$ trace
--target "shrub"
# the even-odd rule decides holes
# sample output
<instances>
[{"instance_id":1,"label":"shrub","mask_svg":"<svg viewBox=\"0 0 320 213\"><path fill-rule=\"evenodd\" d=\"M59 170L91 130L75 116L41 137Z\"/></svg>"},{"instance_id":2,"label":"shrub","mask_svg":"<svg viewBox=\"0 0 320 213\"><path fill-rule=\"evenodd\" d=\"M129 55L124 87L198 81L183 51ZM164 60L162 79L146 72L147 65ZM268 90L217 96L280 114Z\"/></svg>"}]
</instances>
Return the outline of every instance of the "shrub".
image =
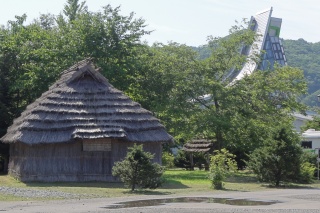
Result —
<instances>
[{"instance_id":1,"label":"shrub","mask_svg":"<svg viewBox=\"0 0 320 213\"><path fill-rule=\"evenodd\" d=\"M209 179L210 179L215 190L216 189L222 189L223 187L223 182L227 177L231 175L237 171L237 164L235 160L235 155L234 155L230 153L226 149L222 149L219 151L215 151L213 156L211 156L210 167Z\"/></svg>"},{"instance_id":2,"label":"shrub","mask_svg":"<svg viewBox=\"0 0 320 213\"><path fill-rule=\"evenodd\" d=\"M167 168L173 168L174 166L174 158L173 154L172 154L168 152L163 152L162 157L162 165L166 167Z\"/></svg>"},{"instance_id":3,"label":"shrub","mask_svg":"<svg viewBox=\"0 0 320 213\"><path fill-rule=\"evenodd\" d=\"M193 158L195 166L197 166L199 169L200 170L204 169L209 170L209 162L207 162L206 158L206 154L201 152L198 152L193 154Z\"/></svg>"},{"instance_id":4,"label":"shrub","mask_svg":"<svg viewBox=\"0 0 320 213\"><path fill-rule=\"evenodd\" d=\"M317 166L317 157L318 155L313 152L304 151L301 156L301 161L304 162L308 162L313 165L316 166Z\"/></svg>"},{"instance_id":5,"label":"shrub","mask_svg":"<svg viewBox=\"0 0 320 213\"><path fill-rule=\"evenodd\" d=\"M300 137L289 128L282 127L274 134L272 138L266 140L264 146L255 150L249 157L248 167L256 174L260 181L268 182L276 186L279 186L281 182L290 181L298 181L301 176L300 172L301 166L301 161L302 149L300 146ZM306 163L303 169L305 169L304 174L306 174L310 171Z\"/></svg>"},{"instance_id":6,"label":"shrub","mask_svg":"<svg viewBox=\"0 0 320 213\"><path fill-rule=\"evenodd\" d=\"M181 150L180 149L174 159L174 165L179 168L184 168L189 169L191 165L190 162L189 158L185 152Z\"/></svg>"},{"instance_id":7,"label":"shrub","mask_svg":"<svg viewBox=\"0 0 320 213\"><path fill-rule=\"evenodd\" d=\"M308 162L303 162L300 166L300 173L299 177L298 182L303 183L312 183L314 178L314 174L316 170L316 167L312 164Z\"/></svg>"},{"instance_id":8,"label":"shrub","mask_svg":"<svg viewBox=\"0 0 320 213\"><path fill-rule=\"evenodd\" d=\"M151 161L154 157L151 153L143 151L143 146L134 144L133 148L129 146L127 155L123 161L116 162L112 169L112 175L117 176L124 182L126 186L131 188L133 192L137 186L141 186L139 187L144 188L154 189L160 186L163 181L161 177L163 173L164 169L163 167L156 163L152 163Z\"/></svg>"}]
</instances>

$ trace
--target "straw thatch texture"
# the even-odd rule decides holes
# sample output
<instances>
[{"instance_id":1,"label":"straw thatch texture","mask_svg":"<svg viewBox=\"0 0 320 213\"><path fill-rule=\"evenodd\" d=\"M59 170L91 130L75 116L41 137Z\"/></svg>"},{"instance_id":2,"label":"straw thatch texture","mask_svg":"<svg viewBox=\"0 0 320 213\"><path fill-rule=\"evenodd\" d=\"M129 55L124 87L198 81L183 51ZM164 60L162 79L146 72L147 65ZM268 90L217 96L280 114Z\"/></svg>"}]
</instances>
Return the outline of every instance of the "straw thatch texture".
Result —
<instances>
[{"instance_id":1,"label":"straw thatch texture","mask_svg":"<svg viewBox=\"0 0 320 213\"><path fill-rule=\"evenodd\" d=\"M63 72L61 78L46 92L38 99L27 108L8 130L6 135L0 139L6 143L22 142L30 145L44 143L56 143L69 142L75 139L121 138L128 141L137 142L169 142L173 138L166 132L164 127L160 124L159 120L153 117L152 113L144 109L137 103L132 101L120 91L116 89L95 69L89 60L85 60Z\"/></svg>"},{"instance_id":2,"label":"straw thatch texture","mask_svg":"<svg viewBox=\"0 0 320 213\"><path fill-rule=\"evenodd\" d=\"M183 150L187 152L200 152L204 153L209 152L213 150L213 145L212 141L203 139L195 139L197 140L193 140L185 144L184 145L182 149Z\"/></svg>"},{"instance_id":3,"label":"straw thatch texture","mask_svg":"<svg viewBox=\"0 0 320 213\"><path fill-rule=\"evenodd\" d=\"M62 73L61 78L24 111L19 118L14 121L12 126L8 128L7 134L1 140L10 145L9 174L23 181L115 181L111 174L113 164L126 156L127 150L133 143L142 144L145 150L154 154L154 162L161 163L162 142L172 142L172 137L166 132L164 126L153 116L151 112L144 109L138 104L108 83L107 79L102 76L94 67L89 60L84 60Z\"/></svg>"}]
</instances>

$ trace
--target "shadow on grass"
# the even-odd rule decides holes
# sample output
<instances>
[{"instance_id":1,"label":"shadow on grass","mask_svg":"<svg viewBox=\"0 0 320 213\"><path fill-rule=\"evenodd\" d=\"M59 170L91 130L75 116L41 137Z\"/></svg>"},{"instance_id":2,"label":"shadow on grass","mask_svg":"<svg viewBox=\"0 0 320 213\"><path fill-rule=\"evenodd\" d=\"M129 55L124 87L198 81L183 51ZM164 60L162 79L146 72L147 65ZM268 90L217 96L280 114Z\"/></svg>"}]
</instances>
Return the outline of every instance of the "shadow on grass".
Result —
<instances>
[{"instance_id":1,"label":"shadow on grass","mask_svg":"<svg viewBox=\"0 0 320 213\"><path fill-rule=\"evenodd\" d=\"M123 192L124 194L137 195L169 195L173 193L167 192L162 192L150 190L140 189L132 191L130 190ZM162 188L164 187L159 187Z\"/></svg>"},{"instance_id":2,"label":"shadow on grass","mask_svg":"<svg viewBox=\"0 0 320 213\"><path fill-rule=\"evenodd\" d=\"M277 186L269 184L264 184L263 186L267 188L282 189L318 189L318 188L311 186L304 185L288 184L282 184L279 186Z\"/></svg>"},{"instance_id":3,"label":"shadow on grass","mask_svg":"<svg viewBox=\"0 0 320 213\"><path fill-rule=\"evenodd\" d=\"M168 174L168 173L164 175L165 179L170 180L174 179L185 180L201 180L206 179L207 173L201 173L194 171L187 171L184 173L176 173Z\"/></svg>"},{"instance_id":4,"label":"shadow on grass","mask_svg":"<svg viewBox=\"0 0 320 213\"><path fill-rule=\"evenodd\" d=\"M179 181L173 180L165 180L165 181L161 188L164 189L180 189L191 188L188 186L183 184Z\"/></svg>"},{"instance_id":5,"label":"shadow on grass","mask_svg":"<svg viewBox=\"0 0 320 213\"><path fill-rule=\"evenodd\" d=\"M31 187L74 187L103 188L126 188L124 184L125 183L117 182L52 182L54 183L46 182L25 182L26 186ZM190 188L178 181L172 180L165 180L164 184L159 188L164 189L177 189ZM147 190L143 190L140 192L148 192ZM150 193L154 191L149 191ZM159 192L154 192L157 193Z\"/></svg>"},{"instance_id":6,"label":"shadow on grass","mask_svg":"<svg viewBox=\"0 0 320 213\"><path fill-rule=\"evenodd\" d=\"M33 187L79 187L98 188L125 188L123 183L117 182L25 182L26 186Z\"/></svg>"},{"instance_id":7,"label":"shadow on grass","mask_svg":"<svg viewBox=\"0 0 320 213\"><path fill-rule=\"evenodd\" d=\"M229 177L226 182L235 183L257 183L259 182L256 176L255 176L250 172L240 172L238 173L237 173L233 176Z\"/></svg>"}]
</instances>

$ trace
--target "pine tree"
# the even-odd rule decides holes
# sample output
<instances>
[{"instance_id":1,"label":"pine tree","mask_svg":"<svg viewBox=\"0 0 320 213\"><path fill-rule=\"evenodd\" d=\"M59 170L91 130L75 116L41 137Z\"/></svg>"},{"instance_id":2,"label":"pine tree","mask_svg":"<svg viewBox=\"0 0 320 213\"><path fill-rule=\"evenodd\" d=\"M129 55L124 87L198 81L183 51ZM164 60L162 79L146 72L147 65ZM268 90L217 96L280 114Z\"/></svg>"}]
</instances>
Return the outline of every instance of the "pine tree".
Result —
<instances>
[{"instance_id":1,"label":"pine tree","mask_svg":"<svg viewBox=\"0 0 320 213\"><path fill-rule=\"evenodd\" d=\"M116 162L112 170L112 175L120 177L121 181L123 181L128 188L129 186L133 192L138 185L142 188L147 188L154 189L162 185L162 181L161 177L165 168L156 163L152 163L153 156L151 153L143 151L143 146L135 144L133 147L129 147L127 155L123 161Z\"/></svg>"},{"instance_id":2,"label":"pine tree","mask_svg":"<svg viewBox=\"0 0 320 213\"><path fill-rule=\"evenodd\" d=\"M70 22L71 22L76 19L77 15L78 14L83 12L87 10L87 6L85 6L86 1L84 1L79 4L79 0L67 0L67 4L64 7L63 13L68 17Z\"/></svg>"}]
</instances>

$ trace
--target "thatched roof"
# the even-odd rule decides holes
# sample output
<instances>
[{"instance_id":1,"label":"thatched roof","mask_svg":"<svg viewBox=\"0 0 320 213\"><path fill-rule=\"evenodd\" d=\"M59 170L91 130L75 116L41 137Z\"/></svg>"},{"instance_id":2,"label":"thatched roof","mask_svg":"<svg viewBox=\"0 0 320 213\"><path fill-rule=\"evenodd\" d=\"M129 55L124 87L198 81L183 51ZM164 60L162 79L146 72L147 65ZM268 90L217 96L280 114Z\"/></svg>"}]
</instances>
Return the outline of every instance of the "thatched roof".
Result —
<instances>
[{"instance_id":1,"label":"thatched roof","mask_svg":"<svg viewBox=\"0 0 320 213\"><path fill-rule=\"evenodd\" d=\"M2 142L9 143L20 142L28 144L72 142L75 139L88 139L109 138L122 139L134 142L168 142L172 141L172 137L166 131L163 125L154 117L150 111L142 108L140 104L134 102L120 91L114 88L108 81L99 71L95 69L90 60L85 60L78 63L62 73L61 78L55 83L33 103L29 105L19 118L15 119L12 126L9 127L6 135L1 138Z\"/></svg>"},{"instance_id":2,"label":"thatched roof","mask_svg":"<svg viewBox=\"0 0 320 213\"><path fill-rule=\"evenodd\" d=\"M184 144L184 145L182 149L183 150L187 152L202 152L204 153L208 152L213 149L213 145L212 141L204 139L196 139Z\"/></svg>"}]
</instances>

